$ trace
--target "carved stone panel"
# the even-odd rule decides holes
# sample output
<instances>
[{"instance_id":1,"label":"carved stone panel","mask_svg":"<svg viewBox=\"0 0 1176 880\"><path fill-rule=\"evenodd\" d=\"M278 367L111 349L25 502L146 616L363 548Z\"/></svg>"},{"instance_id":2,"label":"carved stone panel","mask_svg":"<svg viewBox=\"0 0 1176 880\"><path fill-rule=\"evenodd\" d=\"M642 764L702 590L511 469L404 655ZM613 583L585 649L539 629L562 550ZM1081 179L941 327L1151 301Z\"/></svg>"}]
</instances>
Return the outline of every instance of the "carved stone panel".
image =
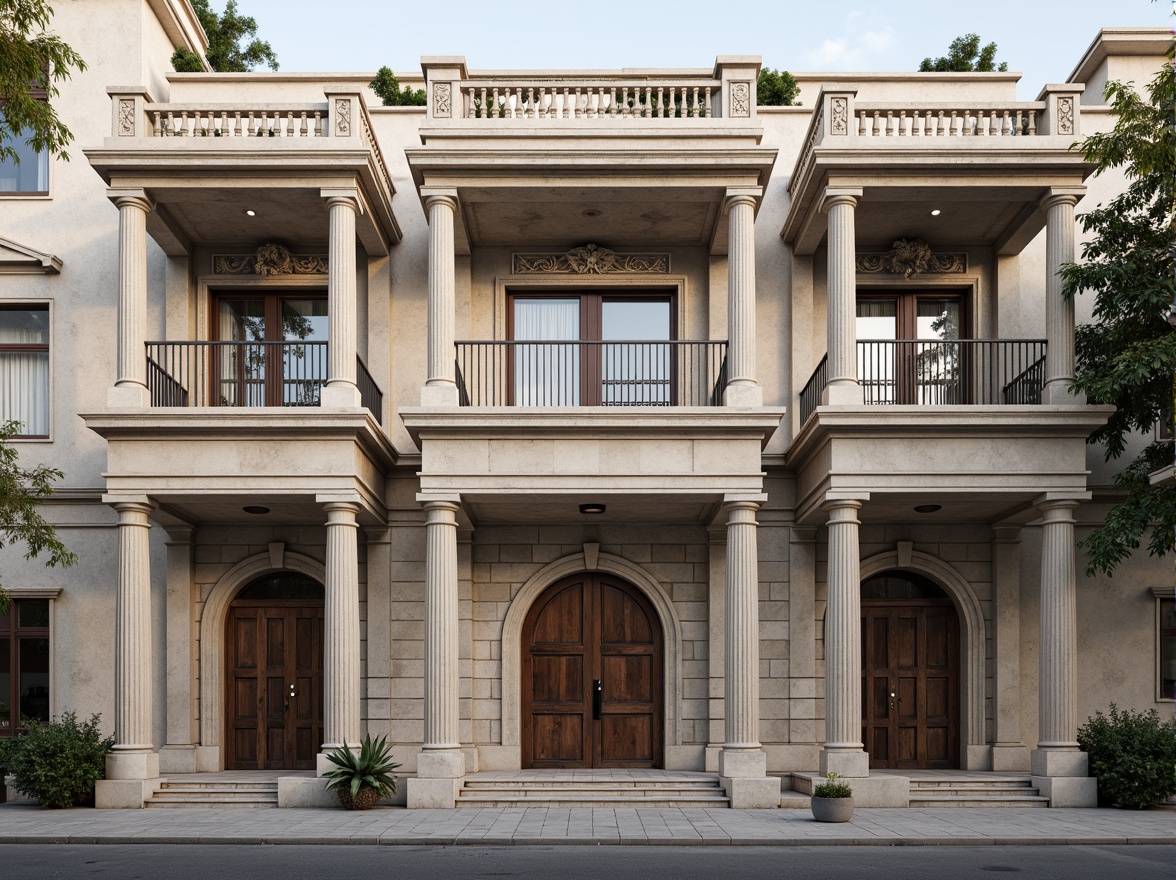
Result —
<instances>
[{"instance_id":1,"label":"carved stone panel","mask_svg":"<svg viewBox=\"0 0 1176 880\"><path fill-rule=\"evenodd\" d=\"M452 100L451 83L445 82L433 83L433 116L436 118L450 118L451 114Z\"/></svg>"},{"instance_id":2,"label":"carved stone panel","mask_svg":"<svg viewBox=\"0 0 1176 880\"><path fill-rule=\"evenodd\" d=\"M835 136L848 136L848 103L846 98L842 97L833 97L830 102L831 112L831 134Z\"/></svg>"},{"instance_id":3,"label":"carved stone panel","mask_svg":"<svg viewBox=\"0 0 1176 880\"><path fill-rule=\"evenodd\" d=\"M213 274L224 275L260 275L264 276L291 275L328 274L328 257L320 255L301 255L293 254L285 247L270 242L261 246L255 254L247 255L213 255Z\"/></svg>"},{"instance_id":4,"label":"carved stone panel","mask_svg":"<svg viewBox=\"0 0 1176 880\"><path fill-rule=\"evenodd\" d=\"M135 115L135 102L133 98L120 98L118 102L118 137L134 137L136 134Z\"/></svg>"},{"instance_id":5,"label":"carved stone panel","mask_svg":"<svg viewBox=\"0 0 1176 880\"><path fill-rule=\"evenodd\" d=\"M1057 132L1061 135L1074 135L1074 113L1073 98L1068 96L1058 97L1057 106Z\"/></svg>"},{"instance_id":6,"label":"carved stone panel","mask_svg":"<svg viewBox=\"0 0 1176 880\"><path fill-rule=\"evenodd\" d=\"M751 83L744 81L737 81L730 84L730 101L729 116L736 118L750 118L750 105Z\"/></svg>"},{"instance_id":7,"label":"carved stone panel","mask_svg":"<svg viewBox=\"0 0 1176 880\"><path fill-rule=\"evenodd\" d=\"M967 253L934 253L926 242L916 239L901 239L894 242L891 250L883 253L856 255L856 272L863 274L901 274L908 279L924 273L947 274L962 274L967 272Z\"/></svg>"},{"instance_id":8,"label":"carved stone panel","mask_svg":"<svg viewBox=\"0 0 1176 880\"><path fill-rule=\"evenodd\" d=\"M669 253L635 254L618 254L610 250L591 244L559 254L513 254L512 269L514 274L664 274L669 272Z\"/></svg>"},{"instance_id":9,"label":"carved stone panel","mask_svg":"<svg viewBox=\"0 0 1176 880\"><path fill-rule=\"evenodd\" d=\"M350 137L352 132L351 105L351 100L346 98L337 98L334 103L335 107L334 114L335 118L334 133L336 137Z\"/></svg>"}]
</instances>

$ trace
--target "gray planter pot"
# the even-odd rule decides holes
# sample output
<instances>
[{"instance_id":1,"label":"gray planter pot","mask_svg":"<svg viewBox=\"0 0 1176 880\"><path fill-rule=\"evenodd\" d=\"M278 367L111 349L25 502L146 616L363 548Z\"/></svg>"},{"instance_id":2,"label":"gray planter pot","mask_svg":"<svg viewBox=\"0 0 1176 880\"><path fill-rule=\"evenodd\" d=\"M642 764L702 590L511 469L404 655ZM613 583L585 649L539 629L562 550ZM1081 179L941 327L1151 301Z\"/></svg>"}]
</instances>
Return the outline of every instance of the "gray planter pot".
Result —
<instances>
[{"instance_id":1,"label":"gray planter pot","mask_svg":"<svg viewBox=\"0 0 1176 880\"><path fill-rule=\"evenodd\" d=\"M816 821L837 823L850 821L854 810L854 801L853 797L845 798L829 798L811 797L811 808L813 816Z\"/></svg>"}]
</instances>

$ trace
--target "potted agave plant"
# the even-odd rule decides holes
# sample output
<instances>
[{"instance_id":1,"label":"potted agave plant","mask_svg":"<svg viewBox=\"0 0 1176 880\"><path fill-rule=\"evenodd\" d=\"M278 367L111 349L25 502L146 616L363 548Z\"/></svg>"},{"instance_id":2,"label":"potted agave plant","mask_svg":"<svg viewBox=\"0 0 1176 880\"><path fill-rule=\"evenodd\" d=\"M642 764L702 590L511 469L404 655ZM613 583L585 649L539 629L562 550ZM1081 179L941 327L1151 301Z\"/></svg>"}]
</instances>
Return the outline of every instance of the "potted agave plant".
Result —
<instances>
[{"instance_id":1,"label":"potted agave plant","mask_svg":"<svg viewBox=\"0 0 1176 880\"><path fill-rule=\"evenodd\" d=\"M814 820L821 822L846 822L851 819L854 808L853 791L847 783L838 781L840 775L831 771L826 777L827 781L814 786L810 803Z\"/></svg>"},{"instance_id":2,"label":"potted agave plant","mask_svg":"<svg viewBox=\"0 0 1176 880\"><path fill-rule=\"evenodd\" d=\"M386 744L386 736L373 741L368 734L363 740L358 753L348 747L346 742L327 753L326 757L338 767L324 774L328 781L325 788L336 792L342 806L347 809L364 810L373 808L380 798L396 791L396 782L392 771L402 765L391 761L391 747Z\"/></svg>"}]
</instances>

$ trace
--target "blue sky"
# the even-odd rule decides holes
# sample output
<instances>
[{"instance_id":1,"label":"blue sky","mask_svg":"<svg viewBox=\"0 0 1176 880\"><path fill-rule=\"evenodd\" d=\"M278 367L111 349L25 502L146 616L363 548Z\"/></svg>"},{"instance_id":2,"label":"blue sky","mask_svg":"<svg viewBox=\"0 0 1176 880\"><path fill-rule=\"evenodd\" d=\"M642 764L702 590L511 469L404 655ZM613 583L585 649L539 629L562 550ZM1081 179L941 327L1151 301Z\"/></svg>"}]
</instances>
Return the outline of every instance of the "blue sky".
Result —
<instances>
[{"instance_id":1,"label":"blue sky","mask_svg":"<svg viewBox=\"0 0 1176 880\"><path fill-rule=\"evenodd\" d=\"M238 0L239 10L258 19L260 35L272 43L284 71L372 71L385 64L400 72L418 70L421 55L462 54L472 69L707 67L717 54L758 54L766 65L798 71L863 70L915 70L923 57L944 54L953 37L972 31L999 45L998 59L1024 74L1019 90L1021 99L1032 99L1043 83L1064 81L1102 26L1171 26L1172 0L1009 0L890 0L886 2L718 0L714 2L650 0L584 0L574 3L551 0L431 0L406 3L393 0ZM222 9L225 0L212 0L213 8Z\"/></svg>"}]
</instances>

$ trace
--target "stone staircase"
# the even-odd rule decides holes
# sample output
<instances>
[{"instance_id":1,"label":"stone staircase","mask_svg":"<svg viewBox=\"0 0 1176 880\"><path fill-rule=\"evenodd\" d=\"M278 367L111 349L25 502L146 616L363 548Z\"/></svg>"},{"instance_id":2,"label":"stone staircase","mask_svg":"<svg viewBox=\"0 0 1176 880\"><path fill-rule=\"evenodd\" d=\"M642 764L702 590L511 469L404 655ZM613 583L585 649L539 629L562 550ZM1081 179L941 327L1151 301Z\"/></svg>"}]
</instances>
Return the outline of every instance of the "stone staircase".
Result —
<instances>
[{"instance_id":1,"label":"stone staircase","mask_svg":"<svg viewBox=\"0 0 1176 880\"><path fill-rule=\"evenodd\" d=\"M457 799L457 808L650 808L665 807L688 808L727 808L731 805L716 777L700 774L677 774L670 771L644 777L619 775L562 777L558 774L496 777L490 774L474 774L467 777Z\"/></svg>"},{"instance_id":2,"label":"stone staircase","mask_svg":"<svg viewBox=\"0 0 1176 880\"><path fill-rule=\"evenodd\" d=\"M1033 787L1030 776L993 776L982 778L975 776L937 776L930 778L910 778L910 807L990 807L1013 808L1043 808L1049 806L1049 799L1040 795L1038 789Z\"/></svg>"},{"instance_id":3,"label":"stone staircase","mask_svg":"<svg viewBox=\"0 0 1176 880\"><path fill-rule=\"evenodd\" d=\"M278 784L276 780L241 781L233 780L216 780L198 781L187 779L180 781L166 782L145 802L145 806L152 809L173 808L278 808Z\"/></svg>"}]
</instances>

